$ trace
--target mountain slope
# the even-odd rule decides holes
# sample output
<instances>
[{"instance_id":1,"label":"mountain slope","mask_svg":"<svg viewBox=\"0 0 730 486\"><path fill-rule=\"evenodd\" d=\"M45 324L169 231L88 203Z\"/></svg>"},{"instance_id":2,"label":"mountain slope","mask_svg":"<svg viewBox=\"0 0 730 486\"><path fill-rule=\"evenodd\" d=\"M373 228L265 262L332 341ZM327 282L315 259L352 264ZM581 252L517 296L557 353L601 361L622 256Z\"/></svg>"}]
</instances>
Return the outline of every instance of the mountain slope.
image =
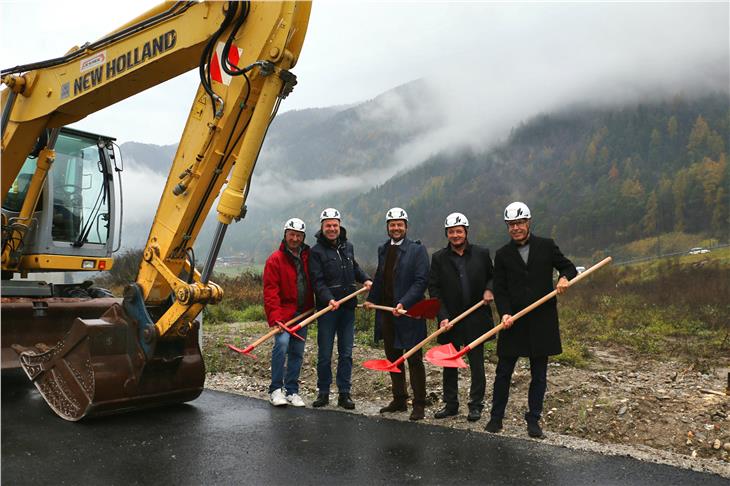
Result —
<instances>
[{"instance_id":1,"label":"mountain slope","mask_svg":"<svg viewBox=\"0 0 730 486\"><path fill-rule=\"evenodd\" d=\"M725 93L692 100L678 96L672 100L607 108L573 107L557 113L543 114L514 127L506 140L490 148L455 147L418 159L420 145L437 126L439 110L435 103L424 103L432 94L426 83L419 81L403 86L359 105L287 112L274 119L255 171L246 218L229 229L221 255L245 252L261 261L281 239L283 221L295 215L309 223L308 242L312 243L321 208L333 206L343 211L343 223L363 260L373 260L376 245L385 239L383 216L388 207L401 206L409 211L411 236L422 240L432 252L445 244L442 221L449 212L463 211L471 220L470 239L495 249L507 239L501 216L504 206L514 200L523 200L533 209L535 233L556 237L567 254L589 256L634 240L677 230L729 240L730 177L727 157L730 129L730 99ZM174 146L150 148L137 144L122 145L127 157L146 167L159 166L159 160L172 157ZM202 231L197 244L199 254L206 253L210 232Z\"/></svg>"}]
</instances>

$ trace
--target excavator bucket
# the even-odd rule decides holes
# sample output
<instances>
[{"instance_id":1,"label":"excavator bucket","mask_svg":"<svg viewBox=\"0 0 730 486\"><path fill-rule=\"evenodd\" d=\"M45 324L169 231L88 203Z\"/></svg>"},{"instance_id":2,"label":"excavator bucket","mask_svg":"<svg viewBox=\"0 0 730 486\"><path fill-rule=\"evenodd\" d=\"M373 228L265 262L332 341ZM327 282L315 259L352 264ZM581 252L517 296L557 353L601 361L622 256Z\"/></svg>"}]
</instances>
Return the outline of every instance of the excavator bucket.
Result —
<instances>
[{"instance_id":1,"label":"excavator bucket","mask_svg":"<svg viewBox=\"0 0 730 486\"><path fill-rule=\"evenodd\" d=\"M193 400L199 396L203 389L205 370L198 342L197 324L185 337L157 342L152 356L146 356L139 340L139 322L129 317L121 305L114 304L100 319L76 319L63 339L51 346L39 344L31 348L13 345L19 356L21 365L50 407L61 417L70 421L76 421L89 416L114 413L146 407Z\"/></svg>"}]
</instances>

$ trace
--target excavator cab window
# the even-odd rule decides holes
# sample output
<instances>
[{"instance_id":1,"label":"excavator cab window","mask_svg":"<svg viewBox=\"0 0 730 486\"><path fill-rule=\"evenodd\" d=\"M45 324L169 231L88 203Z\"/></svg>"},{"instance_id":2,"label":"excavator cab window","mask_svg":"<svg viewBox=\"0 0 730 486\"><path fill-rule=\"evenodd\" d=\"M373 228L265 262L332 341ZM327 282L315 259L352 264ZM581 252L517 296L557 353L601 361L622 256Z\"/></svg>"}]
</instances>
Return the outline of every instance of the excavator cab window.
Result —
<instances>
[{"instance_id":1,"label":"excavator cab window","mask_svg":"<svg viewBox=\"0 0 730 486\"><path fill-rule=\"evenodd\" d=\"M75 246L81 246L86 243L106 244L109 231L109 189L108 184L111 179L105 158L101 152L107 148L98 145L98 138L88 138L81 135L61 134L56 144L56 159L49 173L49 179L52 183L53 205L53 215L52 236L54 241L70 242Z\"/></svg>"},{"instance_id":2,"label":"excavator cab window","mask_svg":"<svg viewBox=\"0 0 730 486\"><path fill-rule=\"evenodd\" d=\"M30 181L36 169L36 159L28 158L22 167L15 180L12 184L2 208L7 211L19 213L21 209L30 185Z\"/></svg>"}]
</instances>

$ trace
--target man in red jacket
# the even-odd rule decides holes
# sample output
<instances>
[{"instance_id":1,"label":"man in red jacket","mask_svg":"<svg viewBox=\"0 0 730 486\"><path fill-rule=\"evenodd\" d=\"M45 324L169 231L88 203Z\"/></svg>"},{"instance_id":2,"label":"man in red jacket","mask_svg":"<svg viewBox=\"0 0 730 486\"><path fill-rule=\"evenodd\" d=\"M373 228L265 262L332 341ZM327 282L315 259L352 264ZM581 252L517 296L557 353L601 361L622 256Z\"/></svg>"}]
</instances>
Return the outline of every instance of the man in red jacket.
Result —
<instances>
[{"instance_id":1,"label":"man in red jacket","mask_svg":"<svg viewBox=\"0 0 730 486\"><path fill-rule=\"evenodd\" d=\"M263 275L265 313L270 327L276 326L277 322L284 323L301 313L313 307L313 295L309 275L309 246L304 243L306 226L302 219L291 218L284 225L284 238L278 250L272 253L265 263ZM269 390L271 404L275 406L285 406L289 404L296 407L302 407L306 405L298 393L299 376L303 358L305 342L291 337L289 333L282 332L276 335L271 358L272 381ZM307 330L305 326L297 333L305 339Z\"/></svg>"}]
</instances>

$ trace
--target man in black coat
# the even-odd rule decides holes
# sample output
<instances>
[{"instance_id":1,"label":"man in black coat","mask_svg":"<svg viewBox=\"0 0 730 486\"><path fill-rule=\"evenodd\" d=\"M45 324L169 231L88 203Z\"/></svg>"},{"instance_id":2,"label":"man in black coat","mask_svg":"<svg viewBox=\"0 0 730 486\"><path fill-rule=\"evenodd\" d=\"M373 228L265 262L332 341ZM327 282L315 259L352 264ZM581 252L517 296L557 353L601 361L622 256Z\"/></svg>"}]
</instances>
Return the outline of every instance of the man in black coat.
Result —
<instances>
[{"instance_id":1,"label":"man in black coat","mask_svg":"<svg viewBox=\"0 0 730 486\"><path fill-rule=\"evenodd\" d=\"M547 372L548 356L560 354L562 350L560 338L556 298L552 299L524 316L513 326L512 316L553 290L553 268L560 272L556 287L557 293L561 294L567 290L569 281L578 274L572 262L564 256L553 240L532 235L530 231L531 214L529 209L523 202L515 202L506 207L504 215L511 241L495 253L494 291L497 308L505 328L499 334L497 352L499 358L495 376L491 414L486 430L495 433L500 431L508 399L512 373L519 357L528 357L530 361L531 379L528 395L528 411L525 415L529 437L542 438L543 433L539 425L547 382L546 378Z\"/></svg>"},{"instance_id":2,"label":"man in black coat","mask_svg":"<svg viewBox=\"0 0 730 486\"><path fill-rule=\"evenodd\" d=\"M398 311L409 308L423 299L428 284L429 272L429 262L427 250L419 242L407 239L408 217L404 209L395 207L386 212L386 229L390 239L378 248L378 265L372 287L365 304L369 308L373 303L396 308L392 313L380 310L376 311L375 328L375 341L383 339L386 356L389 361L393 362L426 337L426 321L401 315ZM422 351L420 350L407 359L411 386L413 393L413 408L409 420L422 420L425 416L426 391L425 370L422 358ZM404 373L405 367L401 364L399 373L390 373L393 399L388 405L380 409L380 413L406 411L408 395Z\"/></svg>"},{"instance_id":3,"label":"man in black coat","mask_svg":"<svg viewBox=\"0 0 730 486\"><path fill-rule=\"evenodd\" d=\"M438 337L438 342L442 344L452 343L456 348L470 343L493 327L492 313L489 304L493 299L492 288L493 267L488 249L470 244L467 237L469 224L467 218L462 213L452 213L445 220L445 231L449 245L433 254L429 282L429 296L440 299L439 326L451 329ZM483 343L467 353L471 376L471 383L468 406L469 410L467 421L478 421L481 417L486 385L484 366L484 348ZM443 372L443 399L446 405L433 416L438 419L458 414L458 368L444 367ZM486 304L452 327L450 321L481 300Z\"/></svg>"}]
</instances>

